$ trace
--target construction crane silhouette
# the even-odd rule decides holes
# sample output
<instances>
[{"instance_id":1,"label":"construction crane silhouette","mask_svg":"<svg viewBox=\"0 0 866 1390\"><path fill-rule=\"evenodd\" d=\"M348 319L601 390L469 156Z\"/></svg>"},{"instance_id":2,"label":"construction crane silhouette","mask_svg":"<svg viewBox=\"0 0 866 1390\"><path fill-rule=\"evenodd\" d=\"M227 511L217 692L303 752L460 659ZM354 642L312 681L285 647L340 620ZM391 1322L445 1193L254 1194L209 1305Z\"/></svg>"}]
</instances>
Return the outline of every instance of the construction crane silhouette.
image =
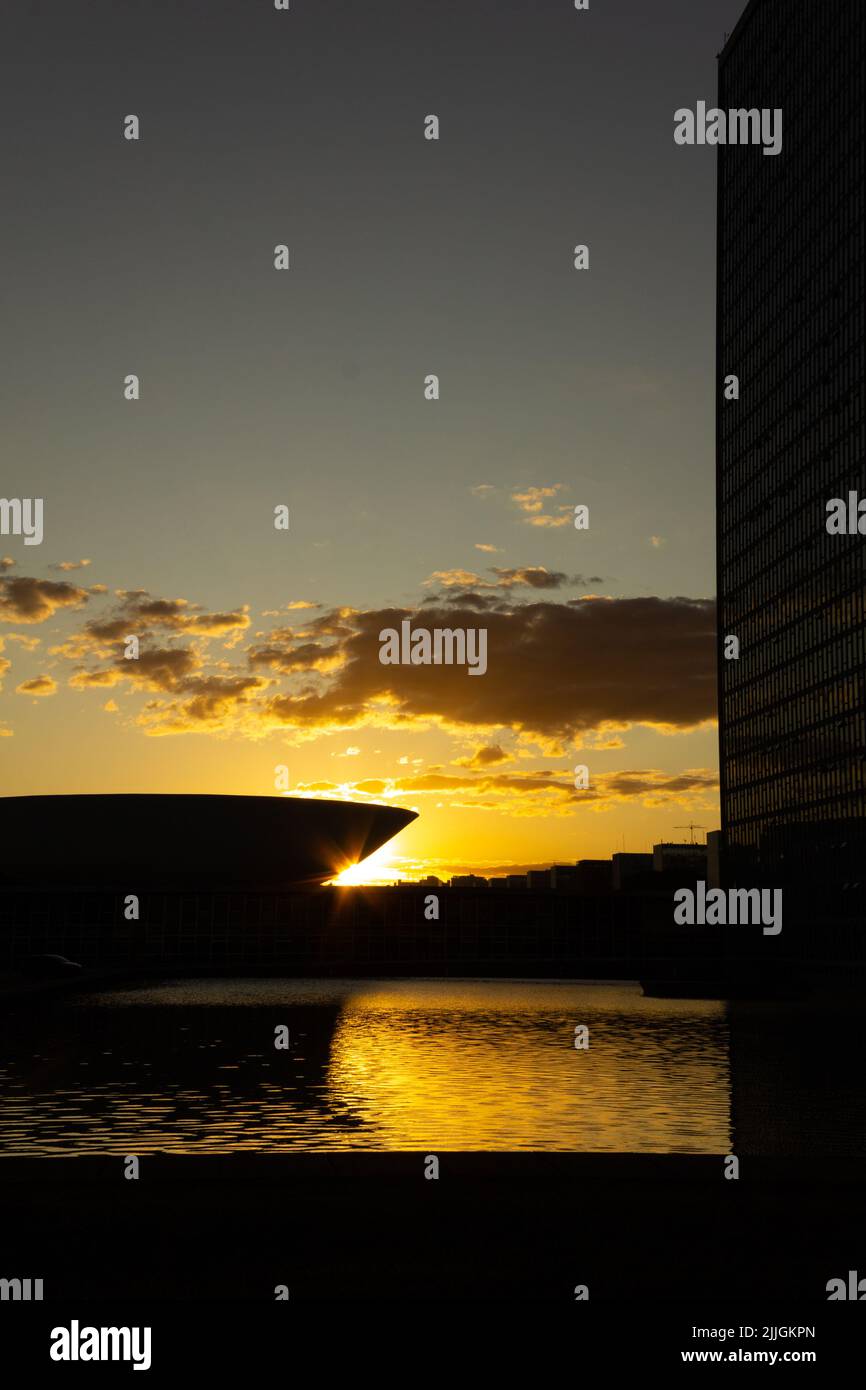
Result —
<instances>
[{"instance_id":1,"label":"construction crane silhouette","mask_svg":"<svg viewBox=\"0 0 866 1390\"><path fill-rule=\"evenodd\" d=\"M707 828L693 823L689 823L686 825L678 825L673 828L686 828L690 830L690 839L689 843L693 845L695 844L694 833L695 830L703 830Z\"/></svg>"}]
</instances>

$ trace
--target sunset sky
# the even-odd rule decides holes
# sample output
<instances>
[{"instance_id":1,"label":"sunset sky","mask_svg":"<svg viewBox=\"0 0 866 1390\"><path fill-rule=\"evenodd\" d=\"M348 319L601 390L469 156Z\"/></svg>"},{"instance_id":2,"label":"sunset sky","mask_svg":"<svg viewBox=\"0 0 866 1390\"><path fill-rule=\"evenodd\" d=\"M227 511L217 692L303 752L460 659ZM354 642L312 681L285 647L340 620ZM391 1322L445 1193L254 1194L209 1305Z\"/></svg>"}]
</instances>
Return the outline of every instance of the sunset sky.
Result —
<instances>
[{"instance_id":1,"label":"sunset sky","mask_svg":"<svg viewBox=\"0 0 866 1390\"><path fill-rule=\"evenodd\" d=\"M511 870L688 838L682 824L718 825L714 647L714 153L673 144L673 110L715 96L715 57L743 4L624 0L578 13L563 0L478 4L294 3L287 14L253 3L109 4L94 0L85 18L52 4L9 8L0 21L3 186L19 190L5 225L2 497L44 497L44 543L0 535L0 792L184 791L275 794L275 767L287 765L291 792L395 802L421 812L370 870L371 878ZM378 632L406 617L416 626L488 628L488 671L380 665ZM573 270L573 246L590 245L590 271ZM140 141L122 139L125 114L140 115ZM574 764L589 765L591 789L573 790ZM140 375L141 400L123 399L126 374ZM290 246L291 270L274 270L275 244ZM141 660L124 660L123 637L140 636ZM440 116L439 142L422 138L427 113ZM589 531L574 530L573 507L590 507ZM439 374L441 399L424 400L427 374ZM272 526L278 504L291 508L290 531Z\"/></svg>"}]
</instances>

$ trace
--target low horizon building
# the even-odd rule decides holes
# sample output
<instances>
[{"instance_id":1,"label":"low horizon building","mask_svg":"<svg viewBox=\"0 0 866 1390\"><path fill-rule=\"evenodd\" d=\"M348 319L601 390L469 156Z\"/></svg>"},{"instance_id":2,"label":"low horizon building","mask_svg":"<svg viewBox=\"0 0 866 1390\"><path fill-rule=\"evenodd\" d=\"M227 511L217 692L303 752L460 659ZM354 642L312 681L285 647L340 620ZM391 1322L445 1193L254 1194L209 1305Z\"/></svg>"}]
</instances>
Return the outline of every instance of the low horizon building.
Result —
<instances>
[{"instance_id":1,"label":"low horizon building","mask_svg":"<svg viewBox=\"0 0 866 1390\"><path fill-rule=\"evenodd\" d=\"M632 880L643 874L651 872L653 867L653 855L649 853L633 853L619 852L612 855L612 878L614 891L621 891Z\"/></svg>"},{"instance_id":2,"label":"low horizon building","mask_svg":"<svg viewBox=\"0 0 866 1390\"><path fill-rule=\"evenodd\" d=\"M697 872L706 874L707 850L705 846L693 843L662 842L653 846L652 867L654 872L658 873L681 868L685 872Z\"/></svg>"}]
</instances>

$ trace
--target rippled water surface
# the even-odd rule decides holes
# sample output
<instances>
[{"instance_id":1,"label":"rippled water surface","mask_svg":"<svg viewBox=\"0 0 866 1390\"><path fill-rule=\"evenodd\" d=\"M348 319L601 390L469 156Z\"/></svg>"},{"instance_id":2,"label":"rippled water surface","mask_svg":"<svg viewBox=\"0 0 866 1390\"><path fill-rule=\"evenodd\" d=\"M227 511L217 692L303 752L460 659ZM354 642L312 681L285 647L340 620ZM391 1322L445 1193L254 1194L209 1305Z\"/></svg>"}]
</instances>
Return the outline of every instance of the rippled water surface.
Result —
<instances>
[{"instance_id":1,"label":"rippled water surface","mask_svg":"<svg viewBox=\"0 0 866 1390\"><path fill-rule=\"evenodd\" d=\"M37 1154L329 1150L536 1150L725 1153L730 1145L730 1084L725 1006L717 1002L645 999L638 985L491 981L290 981L267 979L186 980L41 1004L16 1004L0 1026L0 1135L5 1153ZM589 1049L575 1050L575 1025L589 1027ZM289 1028L289 1049L275 1048L275 1029Z\"/></svg>"}]
</instances>

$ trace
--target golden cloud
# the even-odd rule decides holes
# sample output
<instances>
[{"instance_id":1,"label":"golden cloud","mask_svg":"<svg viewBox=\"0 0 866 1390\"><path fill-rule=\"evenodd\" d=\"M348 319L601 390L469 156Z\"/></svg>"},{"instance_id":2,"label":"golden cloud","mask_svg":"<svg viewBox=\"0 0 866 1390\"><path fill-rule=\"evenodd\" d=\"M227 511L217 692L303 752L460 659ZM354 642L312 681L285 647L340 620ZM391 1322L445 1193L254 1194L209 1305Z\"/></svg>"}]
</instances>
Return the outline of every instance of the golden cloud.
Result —
<instances>
[{"instance_id":1,"label":"golden cloud","mask_svg":"<svg viewBox=\"0 0 866 1390\"><path fill-rule=\"evenodd\" d=\"M9 622L32 624L44 622L60 609L79 607L89 600L87 591L64 581L53 581L21 576L12 577L0 575L0 619Z\"/></svg>"},{"instance_id":2,"label":"golden cloud","mask_svg":"<svg viewBox=\"0 0 866 1390\"><path fill-rule=\"evenodd\" d=\"M578 581L539 565L513 568L492 567L492 581L461 570L460 576L485 585L485 591L429 594L418 607L369 609L339 606L306 621L302 627L282 626L257 634L257 641L215 662L207 645L229 632L241 636L249 625L248 606L211 614L183 599L161 599L141 590L116 590L117 612L88 622L53 652L80 663L69 683L79 689L121 686L169 698L150 701L139 721L149 734L229 730L251 737L292 728L300 738L368 726L402 729L438 727L479 739L479 749L468 762L472 768L484 767L482 748L494 748L505 730L556 755L598 733L611 748L610 733L637 724L678 733L714 719L716 702L714 602L685 598L612 598L590 595L565 601L549 599L514 602L509 591L521 585L539 591ZM398 627L405 618L416 628L484 628L487 633L487 672L474 679L460 666L384 665L379 660L381 630ZM2 577L3 597L23 621L39 621L59 607L81 605L88 595L70 584ZM142 650L138 660L125 660L120 641L131 634L164 632L169 640ZM182 645L174 640L183 636L196 640Z\"/></svg>"},{"instance_id":3,"label":"golden cloud","mask_svg":"<svg viewBox=\"0 0 866 1390\"><path fill-rule=\"evenodd\" d=\"M56 681L50 675L42 674L23 682L16 687L16 693L23 695L28 695L42 697L51 696L55 694L58 688Z\"/></svg>"}]
</instances>

